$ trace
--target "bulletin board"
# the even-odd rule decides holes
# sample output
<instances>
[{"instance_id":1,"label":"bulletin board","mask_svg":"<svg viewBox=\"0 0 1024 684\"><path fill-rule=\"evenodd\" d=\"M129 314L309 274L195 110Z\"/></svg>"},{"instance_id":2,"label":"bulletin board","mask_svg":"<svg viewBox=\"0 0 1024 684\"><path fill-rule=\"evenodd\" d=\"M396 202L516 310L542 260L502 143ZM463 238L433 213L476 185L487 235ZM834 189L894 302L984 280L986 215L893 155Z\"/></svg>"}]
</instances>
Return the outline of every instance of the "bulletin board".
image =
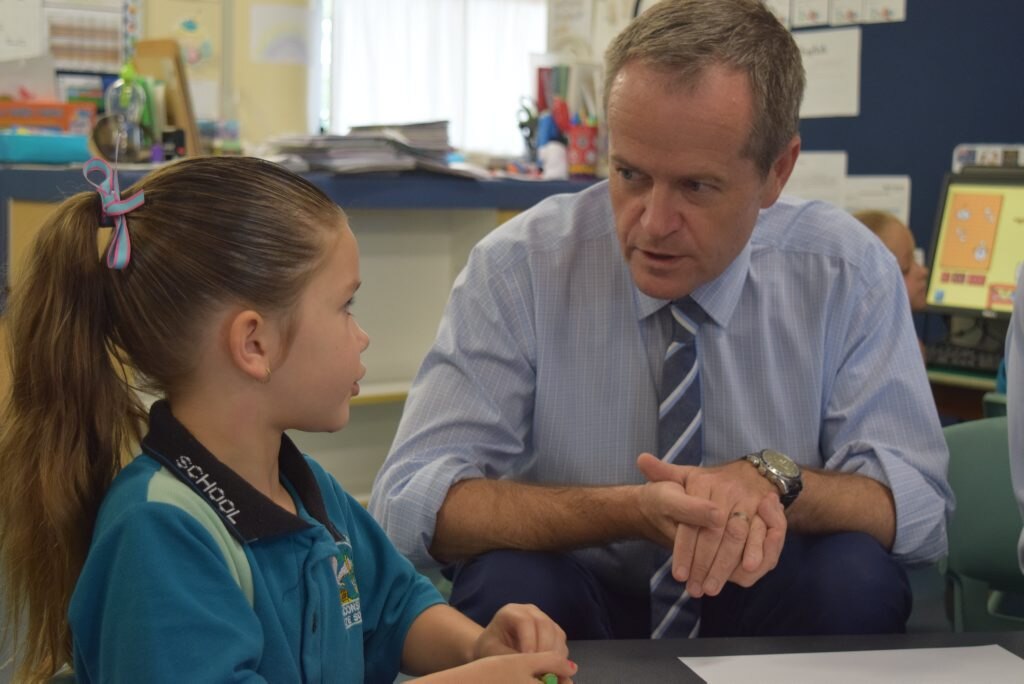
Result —
<instances>
[{"instance_id":1,"label":"bulletin board","mask_svg":"<svg viewBox=\"0 0 1024 684\"><path fill-rule=\"evenodd\" d=\"M801 120L800 128L805 151L845 150L848 154L848 174L907 175L911 177L910 223L918 245L929 249L944 174L950 170L954 146L960 143L1024 143L1024 87L1021 75L1024 59L1020 37L1024 19L1024 3L1001 0L907 0L906 20L892 24L862 24L860 116Z\"/></svg>"}]
</instances>

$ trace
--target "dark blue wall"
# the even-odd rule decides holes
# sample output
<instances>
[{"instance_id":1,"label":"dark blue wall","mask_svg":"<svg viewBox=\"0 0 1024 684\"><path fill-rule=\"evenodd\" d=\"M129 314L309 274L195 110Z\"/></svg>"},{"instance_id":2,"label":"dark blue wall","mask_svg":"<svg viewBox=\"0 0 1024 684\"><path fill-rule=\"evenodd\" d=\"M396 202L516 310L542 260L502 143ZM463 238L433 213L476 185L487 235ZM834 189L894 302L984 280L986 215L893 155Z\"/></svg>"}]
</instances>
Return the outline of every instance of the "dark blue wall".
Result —
<instances>
[{"instance_id":1,"label":"dark blue wall","mask_svg":"<svg viewBox=\"0 0 1024 684\"><path fill-rule=\"evenodd\" d=\"M847 150L849 174L909 175L911 179L911 226L919 246L929 250L942 177L950 168L953 149L958 143L1024 143L1024 0L908 0L906 22L862 25L860 116L854 117L803 120L800 125L805 150Z\"/></svg>"}]
</instances>

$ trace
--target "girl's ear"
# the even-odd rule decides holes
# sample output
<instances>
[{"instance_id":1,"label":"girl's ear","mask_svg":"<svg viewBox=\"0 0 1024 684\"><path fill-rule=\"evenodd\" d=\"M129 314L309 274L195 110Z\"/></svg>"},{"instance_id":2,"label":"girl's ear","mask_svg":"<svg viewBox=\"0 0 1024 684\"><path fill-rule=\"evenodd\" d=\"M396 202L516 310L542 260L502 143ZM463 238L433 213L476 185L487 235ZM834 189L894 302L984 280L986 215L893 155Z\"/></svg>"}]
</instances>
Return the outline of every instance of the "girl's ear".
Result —
<instances>
[{"instance_id":1,"label":"girl's ear","mask_svg":"<svg viewBox=\"0 0 1024 684\"><path fill-rule=\"evenodd\" d=\"M228 330L228 341L230 357L237 368L247 375L262 383L268 382L271 375L271 361L279 339L277 327L254 310L243 310L234 315L229 321Z\"/></svg>"}]
</instances>

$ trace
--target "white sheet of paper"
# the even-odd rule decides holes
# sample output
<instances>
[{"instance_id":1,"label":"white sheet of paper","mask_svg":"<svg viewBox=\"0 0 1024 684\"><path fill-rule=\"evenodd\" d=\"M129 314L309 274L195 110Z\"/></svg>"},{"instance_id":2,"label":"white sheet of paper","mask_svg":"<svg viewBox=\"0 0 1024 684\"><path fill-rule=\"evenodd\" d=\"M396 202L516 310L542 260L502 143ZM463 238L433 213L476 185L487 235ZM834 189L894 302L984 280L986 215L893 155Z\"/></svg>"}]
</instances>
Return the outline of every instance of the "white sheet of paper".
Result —
<instances>
[{"instance_id":1,"label":"white sheet of paper","mask_svg":"<svg viewBox=\"0 0 1024 684\"><path fill-rule=\"evenodd\" d=\"M783 194L809 200L822 200L839 207L843 206L845 181L847 168L847 155L845 151L826 152L822 151L809 151L800 153L794 169L783 190Z\"/></svg>"},{"instance_id":2,"label":"white sheet of paper","mask_svg":"<svg viewBox=\"0 0 1024 684\"><path fill-rule=\"evenodd\" d=\"M801 52L806 73L807 85L800 113L801 118L843 116L858 116L859 110L861 31L859 27L823 29L795 32L793 36Z\"/></svg>"},{"instance_id":3,"label":"white sheet of paper","mask_svg":"<svg viewBox=\"0 0 1024 684\"><path fill-rule=\"evenodd\" d=\"M846 177L844 185L844 199L842 207L851 213L866 210L876 210L890 212L906 225L910 225L909 211L910 207L910 192L911 182L909 176L892 176L856 175Z\"/></svg>"},{"instance_id":4,"label":"white sheet of paper","mask_svg":"<svg viewBox=\"0 0 1024 684\"><path fill-rule=\"evenodd\" d=\"M1024 660L997 645L982 646L839 652L708 657L680 657L679 660L710 684L792 684L796 682L827 682L831 684L861 684L866 681L875 684L904 684L908 682L926 682L930 684L961 684L965 682L999 682L1024 681Z\"/></svg>"}]
</instances>

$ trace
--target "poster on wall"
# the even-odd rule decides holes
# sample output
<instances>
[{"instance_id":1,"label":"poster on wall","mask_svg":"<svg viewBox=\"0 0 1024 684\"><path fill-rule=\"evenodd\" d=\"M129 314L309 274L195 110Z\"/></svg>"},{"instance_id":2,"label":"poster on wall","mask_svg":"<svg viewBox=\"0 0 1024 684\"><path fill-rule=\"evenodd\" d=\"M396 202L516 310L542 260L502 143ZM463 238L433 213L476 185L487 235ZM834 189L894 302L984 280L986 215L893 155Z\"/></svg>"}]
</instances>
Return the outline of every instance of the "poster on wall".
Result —
<instances>
[{"instance_id":1,"label":"poster on wall","mask_svg":"<svg viewBox=\"0 0 1024 684\"><path fill-rule=\"evenodd\" d=\"M806 73L807 84L800 114L801 118L859 116L861 28L857 27L850 28L809 30L794 33L794 38L801 52Z\"/></svg>"},{"instance_id":2,"label":"poster on wall","mask_svg":"<svg viewBox=\"0 0 1024 684\"><path fill-rule=\"evenodd\" d=\"M253 5L250 14L250 60L256 63L305 65L308 60L310 14L307 8L279 5Z\"/></svg>"}]
</instances>

